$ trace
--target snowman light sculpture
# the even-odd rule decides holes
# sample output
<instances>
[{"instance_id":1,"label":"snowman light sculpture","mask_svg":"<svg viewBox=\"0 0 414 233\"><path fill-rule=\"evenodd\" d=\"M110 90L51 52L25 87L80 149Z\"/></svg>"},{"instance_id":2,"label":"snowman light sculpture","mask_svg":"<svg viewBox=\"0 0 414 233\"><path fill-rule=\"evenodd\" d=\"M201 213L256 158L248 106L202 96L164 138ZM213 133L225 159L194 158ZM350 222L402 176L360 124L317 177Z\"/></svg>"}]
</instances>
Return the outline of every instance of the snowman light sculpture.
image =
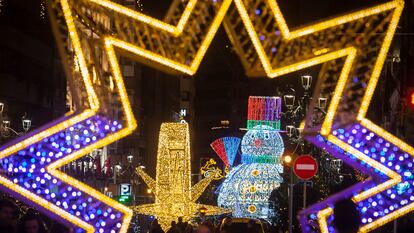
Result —
<instances>
[{"instance_id":1,"label":"snowman light sculpture","mask_svg":"<svg viewBox=\"0 0 414 233\"><path fill-rule=\"evenodd\" d=\"M232 168L226 178L219 190L218 203L221 207L229 208L233 210L233 217L264 219L268 220L277 214L269 208L269 198L272 191L278 188L283 180L280 175L283 171L283 167L279 161L284 151L284 143L278 131L280 127L281 101L280 97L249 97L248 116L248 130L241 141L241 163L233 167L238 147L240 143L240 139L232 137L218 139L210 145L217 153L224 163Z\"/></svg>"}]
</instances>

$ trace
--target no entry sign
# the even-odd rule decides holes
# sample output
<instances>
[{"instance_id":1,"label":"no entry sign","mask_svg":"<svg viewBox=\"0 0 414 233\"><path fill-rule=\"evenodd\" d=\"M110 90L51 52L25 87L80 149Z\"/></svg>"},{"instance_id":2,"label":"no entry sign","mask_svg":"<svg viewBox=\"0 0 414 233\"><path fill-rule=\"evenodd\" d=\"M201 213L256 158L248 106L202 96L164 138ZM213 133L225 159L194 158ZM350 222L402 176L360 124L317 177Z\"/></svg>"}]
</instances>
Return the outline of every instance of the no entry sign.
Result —
<instances>
[{"instance_id":1,"label":"no entry sign","mask_svg":"<svg viewBox=\"0 0 414 233\"><path fill-rule=\"evenodd\" d=\"M309 155L302 155L297 158L294 162L294 166L293 168L295 175L299 178L303 180L307 180L312 178L317 172L318 168L318 165L315 159Z\"/></svg>"}]
</instances>

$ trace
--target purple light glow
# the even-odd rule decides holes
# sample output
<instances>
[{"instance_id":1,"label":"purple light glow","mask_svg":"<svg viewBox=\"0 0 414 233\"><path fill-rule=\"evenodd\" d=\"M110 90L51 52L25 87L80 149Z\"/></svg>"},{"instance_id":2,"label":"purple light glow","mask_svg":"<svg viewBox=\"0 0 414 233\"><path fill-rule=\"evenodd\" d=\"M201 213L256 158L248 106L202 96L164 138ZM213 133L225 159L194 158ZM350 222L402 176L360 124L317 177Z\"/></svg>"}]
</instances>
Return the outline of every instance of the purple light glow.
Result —
<instances>
[{"instance_id":1,"label":"purple light glow","mask_svg":"<svg viewBox=\"0 0 414 233\"><path fill-rule=\"evenodd\" d=\"M414 185L414 177L410 170L413 162L413 157L395 145L384 138L356 123L348 128L335 130L331 133L342 141L356 149L368 157L380 163L385 167L401 175L402 181L398 184L394 186L357 203L358 209L361 215L361 224L366 225L386 215L399 210L414 201L413 187ZM350 197L374 187L390 179L388 176L352 155L343 151L343 150L329 142L323 137L319 135L317 139L309 137L308 139L320 147L324 148L336 157L342 159L347 163L355 168L372 177L372 179L359 184L350 188L308 208L300 214L300 218L302 226L306 226L305 232L320 232L319 226L316 220L317 212L329 206L333 208L333 203L341 199ZM330 232L335 232L332 224L333 216L328 217L328 228Z\"/></svg>"},{"instance_id":2,"label":"purple light glow","mask_svg":"<svg viewBox=\"0 0 414 233\"><path fill-rule=\"evenodd\" d=\"M94 116L75 125L62 132L57 133L16 153L0 161L2 170L5 177L17 184L25 188L28 192L35 193L41 198L43 198L65 211L73 215L78 217L92 226L101 227L102 232L119 232L119 226L123 219L123 214L119 212L115 212L111 216L112 209L106 204L86 193L62 181L58 180L46 171L45 167L58 160L91 144L91 136L93 141L99 140L110 134L115 132L121 128L119 123L115 121L112 122L106 118L101 116ZM74 232L84 232L83 229L77 228ZM110 217L115 214L116 218Z\"/></svg>"}]
</instances>

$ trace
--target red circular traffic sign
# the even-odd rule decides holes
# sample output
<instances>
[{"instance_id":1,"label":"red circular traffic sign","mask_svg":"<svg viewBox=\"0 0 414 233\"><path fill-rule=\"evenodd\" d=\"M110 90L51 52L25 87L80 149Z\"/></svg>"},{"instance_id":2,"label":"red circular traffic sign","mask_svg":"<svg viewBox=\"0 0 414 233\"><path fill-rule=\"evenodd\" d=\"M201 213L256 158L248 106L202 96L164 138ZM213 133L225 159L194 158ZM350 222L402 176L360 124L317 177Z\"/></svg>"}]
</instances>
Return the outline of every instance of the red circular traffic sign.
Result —
<instances>
[{"instance_id":1,"label":"red circular traffic sign","mask_svg":"<svg viewBox=\"0 0 414 233\"><path fill-rule=\"evenodd\" d=\"M316 161L312 156L308 155L302 155L297 158L294 162L293 166L293 170L296 176L302 180L306 180L310 179L316 174L318 169L318 165Z\"/></svg>"}]
</instances>

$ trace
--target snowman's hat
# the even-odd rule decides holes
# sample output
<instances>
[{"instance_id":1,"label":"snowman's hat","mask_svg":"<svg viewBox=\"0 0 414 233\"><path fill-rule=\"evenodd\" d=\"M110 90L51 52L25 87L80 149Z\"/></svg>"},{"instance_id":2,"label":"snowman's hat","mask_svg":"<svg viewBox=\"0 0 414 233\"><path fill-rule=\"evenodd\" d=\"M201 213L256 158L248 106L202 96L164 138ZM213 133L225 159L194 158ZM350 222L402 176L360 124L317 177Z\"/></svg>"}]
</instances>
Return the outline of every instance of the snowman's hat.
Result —
<instances>
[{"instance_id":1,"label":"snowman's hat","mask_svg":"<svg viewBox=\"0 0 414 233\"><path fill-rule=\"evenodd\" d=\"M281 109L282 105L282 101L280 97L253 96L250 96L248 102L248 111L247 130L253 129L256 125L265 125L270 126L276 130L280 130Z\"/></svg>"}]
</instances>

